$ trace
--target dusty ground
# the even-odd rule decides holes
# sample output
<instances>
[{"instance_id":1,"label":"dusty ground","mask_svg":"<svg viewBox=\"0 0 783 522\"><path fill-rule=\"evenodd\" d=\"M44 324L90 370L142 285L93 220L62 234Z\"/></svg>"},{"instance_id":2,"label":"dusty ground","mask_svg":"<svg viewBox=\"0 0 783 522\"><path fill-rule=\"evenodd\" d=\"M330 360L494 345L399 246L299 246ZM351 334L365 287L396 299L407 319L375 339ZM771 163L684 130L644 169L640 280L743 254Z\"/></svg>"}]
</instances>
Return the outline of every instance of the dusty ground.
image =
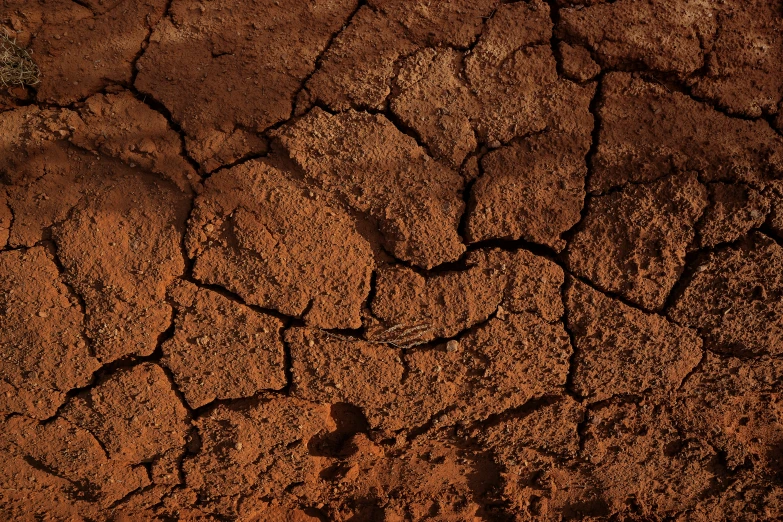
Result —
<instances>
[{"instance_id":1,"label":"dusty ground","mask_svg":"<svg viewBox=\"0 0 783 522\"><path fill-rule=\"evenodd\" d=\"M783 519L783 1L779 0L530 0L504 3L498 0L1 0L0 24L37 61L42 83L0 93L0 519L9 520L507 521L572 520L762 521Z\"/></svg>"}]
</instances>

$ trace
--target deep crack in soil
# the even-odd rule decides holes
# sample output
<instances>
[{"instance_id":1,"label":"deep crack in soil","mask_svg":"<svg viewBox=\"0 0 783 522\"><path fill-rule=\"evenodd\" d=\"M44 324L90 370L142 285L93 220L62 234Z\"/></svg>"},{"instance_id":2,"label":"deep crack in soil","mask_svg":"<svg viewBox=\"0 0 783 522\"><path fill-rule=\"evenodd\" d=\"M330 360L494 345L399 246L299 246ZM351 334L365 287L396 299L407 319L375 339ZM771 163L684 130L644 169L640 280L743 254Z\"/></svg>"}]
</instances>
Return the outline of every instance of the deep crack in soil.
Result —
<instances>
[{"instance_id":1,"label":"deep crack in soil","mask_svg":"<svg viewBox=\"0 0 783 522\"><path fill-rule=\"evenodd\" d=\"M757 521L783 519L783 16L782 0L695 2L684 0L293 0L141 0L4 0L0 6L0 30L30 52L41 73L40 84L0 90L0 516L4 520L524 521L585 520Z\"/></svg>"}]
</instances>

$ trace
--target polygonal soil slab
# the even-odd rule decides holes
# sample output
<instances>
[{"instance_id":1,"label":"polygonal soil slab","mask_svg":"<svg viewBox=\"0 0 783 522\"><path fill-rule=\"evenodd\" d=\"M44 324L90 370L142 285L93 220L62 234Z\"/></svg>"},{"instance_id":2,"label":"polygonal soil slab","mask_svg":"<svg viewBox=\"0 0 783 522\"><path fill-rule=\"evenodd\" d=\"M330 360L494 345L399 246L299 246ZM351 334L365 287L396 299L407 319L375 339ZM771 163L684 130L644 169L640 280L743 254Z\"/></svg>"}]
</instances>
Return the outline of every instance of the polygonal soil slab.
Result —
<instances>
[{"instance_id":1,"label":"polygonal soil slab","mask_svg":"<svg viewBox=\"0 0 783 522\"><path fill-rule=\"evenodd\" d=\"M4 23L7 16L21 44L30 47L32 55L41 72L41 81L36 87L36 97L40 101L64 106L84 99L113 84L128 84L133 78L133 64L152 28L162 17L167 5L166 0L92 0L81 2L66 0L52 0L44 4L22 0L12 0L3 3L0 17Z\"/></svg>"},{"instance_id":2,"label":"polygonal soil slab","mask_svg":"<svg viewBox=\"0 0 783 522\"><path fill-rule=\"evenodd\" d=\"M585 278L603 290L617 293L629 300L649 310L657 310L661 308L683 269L687 249L695 237L695 225L707 204L706 190L694 174L683 174L643 185L630 185L609 194L593 198L588 205L587 212L568 246L566 257L569 268L577 275Z\"/></svg>"},{"instance_id":3,"label":"polygonal soil slab","mask_svg":"<svg viewBox=\"0 0 783 522\"><path fill-rule=\"evenodd\" d=\"M581 82L587 81L594 78L601 72L601 68L592 58L590 51L584 47L576 45L572 45L561 41L558 46L563 65L563 74L570 79Z\"/></svg>"},{"instance_id":4,"label":"polygonal soil slab","mask_svg":"<svg viewBox=\"0 0 783 522\"><path fill-rule=\"evenodd\" d=\"M132 493L147 487L154 497L152 504L157 503L166 489L164 484L172 485L171 473L176 474L176 461L183 453L188 427L188 415L162 369L154 364L145 363L131 368L119 370L89 390L72 398L57 417L49 422L39 423L21 415L8 418L2 426L0 444L13 455L54 476L65 480L67 484L55 484L51 494L61 493L75 501L87 501L105 511ZM159 471L169 469L168 478Z\"/></svg>"},{"instance_id":5,"label":"polygonal soil slab","mask_svg":"<svg viewBox=\"0 0 783 522\"><path fill-rule=\"evenodd\" d=\"M12 416L0 424L3 447L8 449L11 454L31 464L34 468L46 470L48 474L64 479L65 483L55 484L63 487L63 494L75 500L83 500L91 503L101 510L106 510L132 492L150 485L150 480L144 467L137 464L110 458L97 438L92 435L89 430L59 417L48 423L39 423L25 416Z\"/></svg>"},{"instance_id":6,"label":"polygonal soil slab","mask_svg":"<svg viewBox=\"0 0 783 522\"><path fill-rule=\"evenodd\" d=\"M369 5L406 29L406 33L415 41L422 45L437 46L450 46L462 48L468 47L472 43L482 30L484 22L497 8L500 2L496 0L452 0L448 2L435 2L428 4L418 4L403 0L369 0Z\"/></svg>"},{"instance_id":7,"label":"polygonal soil slab","mask_svg":"<svg viewBox=\"0 0 783 522\"><path fill-rule=\"evenodd\" d=\"M480 101L480 108L475 116L477 134L481 140L488 143L495 141L505 143L515 137L543 130L547 123L547 114L563 93L564 82L559 82L555 60L549 45L552 30L548 6L539 0L529 3L517 3L500 6L487 25L476 45L465 59L464 68L466 78L474 94Z\"/></svg>"},{"instance_id":8,"label":"polygonal soil slab","mask_svg":"<svg viewBox=\"0 0 783 522\"><path fill-rule=\"evenodd\" d=\"M128 91L122 91L115 94L101 94L88 98L78 112L81 122L74 131L71 141L80 148L118 158L130 166L136 166L170 180L182 190L188 192L195 189L199 180L198 174L183 156L181 138L171 129L167 120L158 112L150 108Z\"/></svg>"},{"instance_id":9,"label":"polygonal soil slab","mask_svg":"<svg viewBox=\"0 0 783 522\"><path fill-rule=\"evenodd\" d=\"M585 8L566 5L561 10L557 33L561 37L579 42L589 47L602 65L614 68L643 65L649 69L677 75L691 85L695 96L708 99L731 112L755 118L765 114L775 114L783 95L783 79L779 73L783 62L783 21L779 18L783 4L778 0L703 2L680 2L668 0L624 0L617 2L603 2Z\"/></svg>"},{"instance_id":10,"label":"polygonal soil slab","mask_svg":"<svg viewBox=\"0 0 783 522\"><path fill-rule=\"evenodd\" d=\"M401 61L399 72L394 80L389 107L396 116L419 135L435 156L455 166L460 165L468 153L476 148L477 142L492 144L509 143L512 139L548 129L571 133L586 121L587 133L582 128L582 137L588 137L593 121L587 110L592 93L592 86L580 86L560 78L549 40L551 36L551 22L548 4L536 1L500 6L493 12L475 46L468 52L463 53L452 49L423 49Z\"/></svg>"},{"instance_id":11,"label":"polygonal soil slab","mask_svg":"<svg viewBox=\"0 0 783 522\"><path fill-rule=\"evenodd\" d=\"M394 256L427 269L442 263L456 260L465 248L456 230L465 205L459 194L463 187L463 180L456 172L432 160L414 140L401 132L383 116L353 111L332 115L316 107L301 119L276 132L276 136L290 156L304 172L307 181L340 198L350 207L376 221L387 247Z\"/></svg>"},{"instance_id":12,"label":"polygonal soil slab","mask_svg":"<svg viewBox=\"0 0 783 522\"><path fill-rule=\"evenodd\" d=\"M752 229L760 227L765 221L770 209L770 200L763 194L754 188L741 184L729 184L720 182L708 184L710 206L709 204L698 226L699 245L703 248L713 247L721 243L736 241L745 235Z\"/></svg>"},{"instance_id":13,"label":"polygonal soil slab","mask_svg":"<svg viewBox=\"0 0 783 522\"><path fill-rule=\"evenodd\" d=\"M335 403L348 402L361 408L371 427L394 431L414 428L430 420L447 425L459 422L475 422L495 413L524 404L531 399L549 393L565 384L571 350L567 333L560 323L551 324L530 313L504 315L503 319L495 318L465 335L459 342L417 350L404 354L401 350L379 343L370 343L320 331L297 328L288 331L285 338L291 347L293 370L294 396L318 402Z\"/></svg>"},{"instance_id":14,"label":"polygonal soil slab","mask_svg":"<svg viewBox=\"0 0 783 522\"><path fill-rule=\"evenodd\" d=\"M63 418L89 431L101 444L111 460L136 464L156 460L170 450L183 448L188 427L188 413L177 396L170 381L162 369L155 364L145 363L129 369L121 370L83 394L73 398L62 411Z\"/></svg>"},{"instance_id":15,"label":"polygonal soil slab","mask_svg":"<svg viewBox=\"0 0 783 522\"><path fill-rule=\"evenodd\" d=\"M171 15L154 28L148 48L139 61L136 87L163 103L185 132L188 151L208 172L264 148L264 142L256 134L291 116L293 99L303 81L315 67L315 61L331 37L346 21L356 6L355 0L341 0L334 2L297 2L285 5L269 0L248 4L240 0L217 3L198 4L177 0L170 6Z\"/></svg>"},{"instance_id":16,"label":"polygonal soil slab","mask_svg":"<svg viewBox=\"0 0 783 522\"><path fill-rule=\"evenodd\" d=\"M479 108L479 102L472 93L461 73L463 57L461 53L452 49L439 50L426 48L400 62L400 70L394 80L395 95L390 104L391 111L399 117L404 124L416 130L422 141L437 159L442 159L453 167L459 167L467 155L478 147L472 121Z\"/></svg>"},{"instance_id":17,"label":"polygonal soil slab","mask_svg":"<svg viewBox=\"0 0 783 522\"><path fill-rule=\"evenodd\" d=\"M13 412L22 413L40 419L50 418L65 399L65 395L69 390L87 385L99 364L91 354L83 334L83 316L78 299L62 284L56 264L43 247L35 247L25 250L17 250L0 253L0 308L3 319L0 365L0 411L6 414Z\"/></svg>"},{"instance_id":18,"label":"polygonal soil slab","mask_svg":"<svg viewBox=\"0 0 783 522\"><path fill-rule=\"evenodd\" d=\"M162 363L172 371L175 381L191 408L197 408L217 399L233 399L252 396L265 389L279 389L285 387L284 353L280 331L283 325L279 319L259 312L210 290L200 289L190 284L182 284L170 292L177 305L174 336L162 345L163 355Z\"/></svg>"},{"instance_id":19,"label":"polygonal soil slab","mask_svg":"<svg viewBox=\"0 0 783 522\"><path fill-rule=\"evenodd\" d=\"M171 308L165 301L166 286L185 270L181 247L182 237L189 201L174 188L126 171L125 176L116 176L114 180L99 188L73 208L67 221L55 227L53 233L65 272L65 279L85 301L87 336L93 340L96 356L107 362L132 353L147 355L154 352L159 336L170 324Z\"/></svg>"},{"instance_id":20,"label":"polygonal soil slab","mask_svg":"<svg viewBox=\"0 0 783 522\"><path fill-rule=\"evenodd\" d=\"M724 452L728 467L732 469L740 468L750 463L757 474L777 474L782 453L783 430L778 413L783 406L778 392L783 382L783 363L778 359L766 356L745 360L708 353L703 363L684 384L679 395L682 406L677 413L678 421L686 431L709 442L715 447Z\"/></svg>"},{"instance_id":21,"label":"polygonal soil slab","mask_svg":"<svg viewBox=\"0 0 783 522\"><path fill-rule=\"evenodd\" d=\"M494 11L499 3L497 0L460 0L419 5L397 0L378 0L361 7L344 30L339 33L321 59L320 66L306 84L296 108L302 113L319 102L336 111L344 111L350 108L365 108L381 110L385 107L398 66L398 61L424 47L450 47L463 49L469 46L480 32L485 21Z\"/></svg>"},{"instance_id":22,"label":"polygonal soil slab","mask_svg":"<svg viewBox=\"0 0 783 522\"><path fill-rule=\"evenodd\" d=\"M567 243L560 236L579 222L585 194L584 181L587 170L585 158L590 146L589 133L585 132L575 136L560 132L546 132L520 141L487 154L481 161L484 175L473 185L466 229L467 239L471 242L493 239L522 239L547 246L560 252Z\"/></svg>"},{"instance_id":23,"label":"polygonal soil slab","mask_svg":"<svg viewBox=\"0 0 783 522\"><path fill-rule=\"evenodd\" d=\"M335 426L327 406L312 404L290 397L261 398L249 404L233 407L219 406L195 422L203 442L199 453L184 462L183 469L187 486L193 489L205 500L202 505L207 511L236 515L236 502L243 493L251 489L266 497L280 497L290 485L313 480L320 469L321 457L310 455L309 444L317 434L334 430Z\"/></svg>"},{"instance_id":24,"label":"polygonal soil slab","mask_svg":"<svg viewBox=\"0 0 783 522\"><path fill-rule=\"evenodd\" d=\"M354 222L340 207L328 202L292 179L292 173L280 169L266 161L250 161L234 168L221 171L207 180L203 194L198 197L190 220L186 243L189 255L195 259L193 271L195 277L205 283L219 285L237 294L247 303L277 310L287 315L302 316L309 323L322 328L357 328L361 325L360 308L369 291L370 274L374 263L370 244L358 233Z\"/></svg>"},{"instance_id":25,"label":"polygonal soil slab","mask_svg":"<svg viewBox=\"0 0 783 522\"><path fill-rule=\"evenodd\" d=\"M599 2L594 6L561 9L557 32L558 36L580 43L593 51L603 65L610 68L642 62L646 68L687 76L703 65L702 39L711 39L718 28L710 9L705 9L697 3L675 2L664 0L646 1L624 0L619 2Z\"/></svg>"},{"instance_id":26,"label":"polygonal soil slab","mask_svg":"<svg viewBox=\"0 0 783 522\"><path fill-rule=\"evenodd\" d=\"M698 172L703 181L741 181L762 188L772 180L783 176L783 139L764 121L750 121L730 117L681 93L626 73L610 73L603 79L598 109L599 127L598 142L588 189L592 192L603 192L630 182L648 182L673 173Z\"/></svg>"},{"instance_id":27,"label":"polygonal soil slab","mask_svg":"<svg viewBox=\"0 0 783 522\"><path fill-rule=\"evenodd\" d=\"M285 340L291 348L293 396L319 403L348 403L361 408L370 425L374 427L390 423L396 428L403 428L406 420L393 418L400 406L401 382L405 371L402 361L402 352L394 347L347 338L317 330L293 328L286 331ZM416 412L405 412L409 415L416 415Z\"/></svg>"},{"instance_id":28,"label":"polygonal soil slab","mask_svg":"<svg viewBox=\"0 0 783 522\"><path fill-rule=\"evenodd\" d=\"M470 252L465 260L468 269L424 276L409 268L400 266L382 268L377 271L375 293L371 303L371 310L380 323L366 328L367 339L408 347L438 338L449 338L488 319L494 313L503 311L536 313L547 321L556 321L562 314L562 303L559 291L564 276L561 268L551 261L522 250L511 252L494 249Z\"/></svg>"},{"instance_id":29,"label":"polygonal soil slab","mask_svg":"<svg viewBox=\"0 0 783 522\"><path fill-rule=\"evenodd\" d=\"M648 314L630 307L599 292L576 280L572 280L566 293L567 325L573 337L576 354L574 359L573 384L575 390L590 401L601 401L614 395L631 394L665 394L677 388L702 357L701 340L694 331L678 326L655 314Z\"/></svg>"},{"instance_id":30,"label":"polygonal soil slab","mask_svg":"<svg viewBox=\"0 0 783 522\"><path fill-rule=\"evenodd\" d=\"M165 301L166 286L184 271L181 244L191 196L187 175L182 169L163 175L143 169L114 147L107 147L106 152L116 152L120 159L87 152L68 143L67 137L92 151L100 148L94 129L71 110L42 110L36 107L27 107L0 114L2 147L9 152L0 163L0 174L11 183L6 189L7 205L15 217L8 242L12 246L31 246L43 240L53 239L57 245L56 252L63 269L63 278L85 302L85 333L91 341L97 357L105 363L130 354L148 355L155 350L158 336L169 326L171 309ZM159 144L171 143L173 132L154 118L149 118L149 109L135 100L107 97L95 101L107 108L122 106L140 108L139 129L161 131ZM172 149L163 147L158 158L164 162L172 158ZM146 163L154 170L156 162ZM113 139L111 132L104 144Z\"/></svg>"},{"instance_id":31,"label":"polygonal soil slab","mask_svg":"<svg viewBox=\"0 0 783 522\"><path fill-rule=\"evenodd\" d=\"M680 324L698 329L707 342L706 346L711 349L734 355L776 355L783 352L783 247L761 233L754 233L737 245L724 247L710 254L698 264L668 313L671 318Z\"/></svg>"}]
</instances>

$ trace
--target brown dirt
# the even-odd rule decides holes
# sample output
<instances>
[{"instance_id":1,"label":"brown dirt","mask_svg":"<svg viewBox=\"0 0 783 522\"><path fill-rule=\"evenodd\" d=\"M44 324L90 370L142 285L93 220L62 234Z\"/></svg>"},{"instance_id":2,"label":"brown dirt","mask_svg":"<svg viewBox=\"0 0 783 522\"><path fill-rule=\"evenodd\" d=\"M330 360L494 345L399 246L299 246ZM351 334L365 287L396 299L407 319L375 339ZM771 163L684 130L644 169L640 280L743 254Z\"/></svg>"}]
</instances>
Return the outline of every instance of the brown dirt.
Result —
<instances>
[{"instance_id":1,"label":"brown dirt","mask_svg":"<svg viewBox=\"0 0 783 522\"><path fill-rule=\"evenodd\" d=\"M295 521L762 521L783 519L783 8L782 0L478 0L212 0L1 0L0 30L29 51L41 73L40 84L0 90L0 520L86 521L190 520Z\"/></svg>"}]
</instances>

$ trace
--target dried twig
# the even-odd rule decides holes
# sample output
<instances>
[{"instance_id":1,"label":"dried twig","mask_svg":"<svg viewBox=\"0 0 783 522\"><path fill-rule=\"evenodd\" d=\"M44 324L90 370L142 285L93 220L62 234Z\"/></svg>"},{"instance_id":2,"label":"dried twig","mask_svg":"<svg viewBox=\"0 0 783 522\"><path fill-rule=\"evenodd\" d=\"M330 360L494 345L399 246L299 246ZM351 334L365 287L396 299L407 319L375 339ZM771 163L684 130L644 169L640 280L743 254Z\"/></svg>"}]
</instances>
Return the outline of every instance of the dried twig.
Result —
<instances>
[{"instance_id":1,"label":"dried twig","mask_svg":"<svg viewBox=\"0 0 783 522\"><path fill-rule=\"evenodd\" d=\"M427 342L428 341L420 339L431 332L432 328L427 324L420 324L408 327L400 323L378 333L374 337L375 341L391 345L398 348L407 349ZM400 328L406 328L400 332Z\"/></svg>"},{"instance_id":2,"label":"dried twig","mask_svg":"<svg viewBox=\"0 0 783 522\"><path fill-rule=\"evenodd\" d=\"M37 65L33 61L28 51L21 47L4 32L0 30L0 85L6 88L17 86L30 86L38 84L40 80L40 72Z\"/></svg>"}]
</instances>

